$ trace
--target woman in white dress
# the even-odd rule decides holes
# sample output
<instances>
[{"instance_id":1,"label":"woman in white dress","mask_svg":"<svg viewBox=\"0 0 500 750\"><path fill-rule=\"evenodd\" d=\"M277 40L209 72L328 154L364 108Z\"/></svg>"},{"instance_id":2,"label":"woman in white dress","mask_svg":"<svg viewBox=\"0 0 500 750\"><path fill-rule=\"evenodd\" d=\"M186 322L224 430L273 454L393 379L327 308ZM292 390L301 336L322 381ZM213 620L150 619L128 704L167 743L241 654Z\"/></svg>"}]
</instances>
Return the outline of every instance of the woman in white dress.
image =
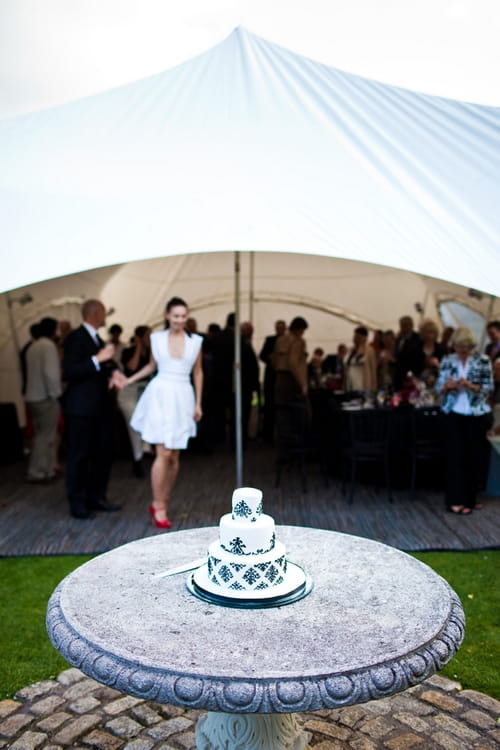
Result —
<instances>
[{"instance_id":1,"label":"woman in white dress","mask_svg":"<svg viewBox=\"0 0 500 750\"><path fill-rule=\"evenodd\" d=\"M196 424L202 417L201 403L203 379L201 352L202 337L197 334L190 334L185 331L188 309L182 298L174 297L167 303L165 316L167 323L167 330L151 333L151 357L149 363L133 375L124 380L123 387L157 372L156 376L150 381L138 402L130 421L131 427L141 434L143 440L156 446L155 457L151 470L151 478L153 501L149 508L153 522L157 527L166 529L172 527L167 515L167 508L179 469L179 452L187 447L188 439L196 435Z\"/></svg>"}]
</instances>

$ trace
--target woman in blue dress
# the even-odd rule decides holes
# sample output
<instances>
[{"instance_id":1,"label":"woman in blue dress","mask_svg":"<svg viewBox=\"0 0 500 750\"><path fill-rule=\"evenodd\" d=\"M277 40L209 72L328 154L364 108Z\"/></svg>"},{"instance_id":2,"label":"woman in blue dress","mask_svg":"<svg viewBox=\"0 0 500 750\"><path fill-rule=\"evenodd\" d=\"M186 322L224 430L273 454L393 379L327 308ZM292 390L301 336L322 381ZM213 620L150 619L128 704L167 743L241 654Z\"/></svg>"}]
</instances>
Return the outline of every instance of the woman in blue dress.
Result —
<instances>
[{"instance_id":1,"label":"woman in blue dress","mask_svg":"<svg viewBox=\"0 0 500 750\"><path fill-rule=\"evenodd\" d=\"M153 500L149 510L154 524L159 528L167 529L172 526L166 511L178 473L180 451L186 448L190 438L196 436L196 424L202 417L201 405L203 378L201 351L202 337L197 334L189 334L185 329L188 312L187 304L180 297L174 297L167 303L165 315L167 326L165 331L151 333L151 357L148 364L123 382L125 386L156 372L156 376L150 381L138 402L130 421L131 427L141 434L143 440L155 446L155 457L151 470L151 479Z\"/></svg>"}]
</instances>

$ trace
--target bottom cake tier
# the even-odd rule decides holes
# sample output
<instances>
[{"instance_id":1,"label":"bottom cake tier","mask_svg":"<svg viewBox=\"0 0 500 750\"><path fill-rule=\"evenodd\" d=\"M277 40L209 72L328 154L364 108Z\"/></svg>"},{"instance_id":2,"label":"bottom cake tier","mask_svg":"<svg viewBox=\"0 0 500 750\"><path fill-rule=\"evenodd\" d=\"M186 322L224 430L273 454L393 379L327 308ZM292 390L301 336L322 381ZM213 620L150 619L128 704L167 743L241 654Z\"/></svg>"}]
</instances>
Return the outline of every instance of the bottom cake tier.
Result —
<instances>
[{"instance_id":1,"label":"bottom cake tier","mask_svg":"<svg viewBox=\"0 0 500 750\"><path fill-rule=\"evenodd\" d=\"M283 583L287 572L286 550L284 544L277 542L272 550L266 553L249 556L244 556L225 551L217 541L209 545L207 566L208 570L208 580L213 584L220 587L221 596L226 592L261 591L268 590Z\"/></svg>"},{"instance_id":2,"label":"bottom cake tier","mask_svg":"<svg viewBox=\"0 0 500 750\"><path fill-rule=\"evenodd\" d=\"M296 564L288 561L286 576L281 584L262 589L252 591L223 589L220 585L213 583L208 577L208 564L206 563L189 574L186 585L191 594L204 601L227 607L244 608L248 609L255 608L261 608L278 607L296 602L308 595L312 589L312 581L302 568Z\"/></svg>"}]
</instances>

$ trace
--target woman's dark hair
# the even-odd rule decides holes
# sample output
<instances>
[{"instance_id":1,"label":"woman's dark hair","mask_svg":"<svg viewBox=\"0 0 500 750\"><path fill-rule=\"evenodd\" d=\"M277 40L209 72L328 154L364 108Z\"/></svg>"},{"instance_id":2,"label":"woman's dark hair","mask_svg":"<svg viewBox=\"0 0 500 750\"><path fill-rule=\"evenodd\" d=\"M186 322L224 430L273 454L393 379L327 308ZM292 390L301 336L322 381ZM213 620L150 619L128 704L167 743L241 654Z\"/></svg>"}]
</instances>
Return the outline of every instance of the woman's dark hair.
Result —
<instances>
[{"instance_id":1,"label":"woman's dark hair","mask_svg":"<svg viewBox=\"0 0 500 750\"><path fill-rule=\"evenodd\" d=\"M363 336L368 337L368 329L365 327L363 326L359 326L355 328L355 333Z\"/></svg>"},{"instance_id":2,"label":"woman's dark hair","mask_svg":"<svg viewBox=\"0 0 500 750\"><path fill-rule=\"evenodd\" d=\"M289 331L295 331L306 330L308 327L308 323L304 318L300 317L296 317L291 322L289 327Z\"/></svg>"},{"instance_id":3,"label":"woman's dark hair","mask_svg":"<svg viewBox=\"0 0 500 750\"><path fill-rule=\"evenodd\" d=\"M38 322L39 323L35 323L30 326L30 336L35 340L39 338L40 336L40 323Z\"/></svg>"},{"instance_id":4,"label":"woman's dark hair","mask_svg":"<svg viewBox=\"0 0 500 750\"><path fill-rule=\"evenodd\" d=\"M169 313L172 308L178 306L182 306L188 308L187 304L182 298L174 296L168 301L165 310L165 314ZM169 321L167 319L165 322L165 329L168 329L169 325ZM192 335L186 330L187 335L190 336Z\"/></svg>"},{"instance_id":5,"label":"woman's dark hair","mask_svg":"<svg viewBox=\"0 0 500 750\"><path fill-rule=\"evenodd\" d=\"M48 317L41 319L39 326L39 336L49 337L53 336L56 331L58 324L58 320Z\"/></svg>"},{"instance_id":6,"label":"woman's dark hair","mask_svg":"<svg viewBox=\"0 0 500 750\"><path fill-rule=\"evenodd\" d=\"M148 332L149 328L147 325L140 325L136 327L134 331L134 335L141 338Z\"/></svg>"},{"instance_id":7,"label":"woman's dark hair","mask_svg":"<svg viewBox=\"0 0 500 750\"><path fill-rule=\"evenodd\" d=\"M176 306L183 306L187 308L188 306L187 304L182 298L173 296L167 303L165 310L166 313L170 312L171 309Z\"/></svg>"}]
</instances>

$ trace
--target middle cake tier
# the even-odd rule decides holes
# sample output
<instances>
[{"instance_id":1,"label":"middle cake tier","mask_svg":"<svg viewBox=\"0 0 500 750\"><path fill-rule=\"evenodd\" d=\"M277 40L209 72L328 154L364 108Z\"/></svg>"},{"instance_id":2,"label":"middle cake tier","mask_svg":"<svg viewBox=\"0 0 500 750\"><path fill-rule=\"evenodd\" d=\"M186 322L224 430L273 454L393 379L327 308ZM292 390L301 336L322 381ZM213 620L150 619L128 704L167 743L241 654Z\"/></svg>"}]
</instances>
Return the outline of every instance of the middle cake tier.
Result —
<instances>
[{"instance_id":1,"label":"middle cake tier","mask_svg":"<svg viewBox=\"0 0 500 750\"><path fill-rule=\"evenodd\" d=\"M275 525L274 520L270 515L262 514L250 523L246 520L235 518L229 513L221 517L219 528L219 542L224 551L243 556L268 553L275 547Z\"/></svg>"}]
</instances>

